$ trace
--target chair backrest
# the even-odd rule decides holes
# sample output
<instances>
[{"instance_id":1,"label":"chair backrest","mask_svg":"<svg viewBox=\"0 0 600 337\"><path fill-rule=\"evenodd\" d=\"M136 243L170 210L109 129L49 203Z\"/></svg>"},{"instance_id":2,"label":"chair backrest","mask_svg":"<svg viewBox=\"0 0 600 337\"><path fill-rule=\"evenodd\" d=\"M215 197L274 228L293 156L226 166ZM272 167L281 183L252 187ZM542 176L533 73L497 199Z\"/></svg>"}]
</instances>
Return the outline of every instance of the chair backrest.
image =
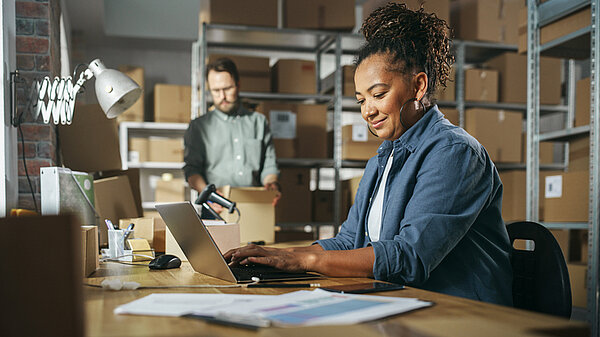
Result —
<instances>
[{"instance_id":1,"label":"chair backrest","mask_svg":"<svg viewBox=\"0 0 600 337\"><path fill-rule=\"evenodd\" d=\"M515 240L533 240L534 250L512 249L511 261L513 270L513 297L514 307L569 318L571 314L572 304L570 283L567 266L560 247L551 232L539 223L525 221L508 224L507 229L512 246Z\"/></svg>"}]
</instances>

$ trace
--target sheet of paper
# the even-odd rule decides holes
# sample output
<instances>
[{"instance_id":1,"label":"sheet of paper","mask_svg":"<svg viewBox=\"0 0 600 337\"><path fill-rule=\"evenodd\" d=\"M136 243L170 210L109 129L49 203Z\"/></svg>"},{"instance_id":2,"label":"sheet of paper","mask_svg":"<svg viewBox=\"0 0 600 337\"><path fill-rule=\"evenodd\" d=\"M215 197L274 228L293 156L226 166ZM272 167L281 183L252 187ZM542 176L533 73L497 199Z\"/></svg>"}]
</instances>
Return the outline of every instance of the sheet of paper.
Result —
<instances>
[{"instance_id":1,"label":"sheet of paper","mask_svg":"<svg viewBox=\"0 0 600 337\"><path fill-rule=\"evenodd\" d=\"M267 321L273 326L285 327L297 326L331 325L354 324L377 319L429 306L431 303L412 298L406 298L335 293L317 289L312 291L298 291L281 295L248 295L226 294L187 294L183 293L173 294L153 294L118 307L114 310L114 314L125 314L175 316L190 314L215 317L219 319L233 322L240 321Z\"/></svg>"},{"instance_id":2,"label":"sheet of paper","mask_svg":"<svg viewBox=\"0 0 600 337\"><path fill-rule=\"evenodd\" d=\"M353 324L381 318L429 306L431 303L412 298L406 298L335 293L317 289L313 291L299 291L263 299L221 306L219 310L225 310L218 313L244 317L253 316L271 321L274 326L299 326Z\"/></svg>"},{"instance_id":3,"label":"sheet of paper","mask_svg":"<svg viewBox=\"0 0 600 337\"><path fill-rule=\"evenodd\" d=\"M155 293L115 308L114 313L119 314L149 315L158 316L181 316L192 312L207 313L212 313L219 310L219 307L225 305L232 305L235 303L242 303L265 297L273 297L270 295L249 295L227 294L210 294L188 293Z\"/></svg>"}]
</instances>

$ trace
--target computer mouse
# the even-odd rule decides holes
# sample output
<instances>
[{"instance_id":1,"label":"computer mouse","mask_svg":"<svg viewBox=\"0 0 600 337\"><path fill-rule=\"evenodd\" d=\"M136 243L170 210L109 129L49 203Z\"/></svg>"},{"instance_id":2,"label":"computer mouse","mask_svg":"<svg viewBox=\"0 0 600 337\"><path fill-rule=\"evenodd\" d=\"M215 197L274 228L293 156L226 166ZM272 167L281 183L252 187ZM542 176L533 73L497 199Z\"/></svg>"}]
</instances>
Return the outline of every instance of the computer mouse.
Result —
<instances>
[{"instance_id":1,"label":"computer mouse","mask_svg":"<svg viewBox=\"0 0 600 337\"><path fill-rule=\"evenodd\" d=\"M148 265L150 269L166 269L179 268L181 265L181 260L177 257L173 255L169 254L164 254L150 261L149 265Z\"/></svg>"}]
</instances>

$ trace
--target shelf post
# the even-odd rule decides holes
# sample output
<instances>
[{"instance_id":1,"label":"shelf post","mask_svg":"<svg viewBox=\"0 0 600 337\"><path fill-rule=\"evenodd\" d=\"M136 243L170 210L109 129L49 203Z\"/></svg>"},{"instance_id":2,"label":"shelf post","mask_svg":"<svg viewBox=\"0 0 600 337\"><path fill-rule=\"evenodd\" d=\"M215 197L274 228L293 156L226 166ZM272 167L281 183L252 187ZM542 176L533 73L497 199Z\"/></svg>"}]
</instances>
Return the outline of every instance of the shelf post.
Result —
<instances>
[{"instance_id":1,"label":"shelf post","mask_svg":"<svg viewBox=\"0 0 600 337\"><path fill-rule=\"evenodd\" d=\"M539 108L539 28L538 21L537 0L527 0L528 29L527 38L528 43L527 56L527 81L528 85L527 90L527 136L526 185L527 189L526 202L526 216L527 220L537 222L539 219L539 119L540 115Z\"/></svg>"},{"instance_id":2,"label":"shelf post","mask_svg":"<svg viewBox=\"0 0 600 337\"><path fill-rule=\"evenodd\" d=\"M201 44L199 54L199 62L198 66L199 68L198 75L199 73L198 84L200 96L199 109L195 112L200 115L194 116L195 117L201 116L207 113L206 87L206 66L205 64L207 56L207 50L208 46L207 39L207 24L203 22L201 23L200 38ZM192 90L196 90L194 87Z\"/></svg>"},{"instance_id":3,"label":"shelf post","mask_svg":"<svg viewBox=\"0 0 600 337\"><path fill-rule=\"evenodd\" d=\"M333 127L334 139L333 153L334 165L334 182L335 186L334 195L334 234L337 234L338 229L341 224L341 211L340 206L341 196L340 171L342 162L341 158L342 150L342 137L341 133L342 127L341 123L342 107L342 88L343 86L342 79L341 58L342 54L341 35L336 33L335 48L335 70L334 101Z\"/></svg>"},{"instance_id":4,"label":"shelf post","mask_svg":"<svg viewBox=\"0 0 600 337\"><path fill-rule=\"evenodd\" d=\"M600 17L598 12L600 0L591 0L591 26L590 75L590 126L589 130L590 138L589 172L590 176L589 201L588 244L588 270L587 277L588 305L588 310L591 328L591 336L600 336L600 314L599 305L600 299L599 278L599 253L600 237L598 231L599 230L600 184L598 158L600 158L600 129L599 125L600 119L600 90L599 86L600 82L600 75L598 67L600 62Z\"/></svg>"}]
</instances>

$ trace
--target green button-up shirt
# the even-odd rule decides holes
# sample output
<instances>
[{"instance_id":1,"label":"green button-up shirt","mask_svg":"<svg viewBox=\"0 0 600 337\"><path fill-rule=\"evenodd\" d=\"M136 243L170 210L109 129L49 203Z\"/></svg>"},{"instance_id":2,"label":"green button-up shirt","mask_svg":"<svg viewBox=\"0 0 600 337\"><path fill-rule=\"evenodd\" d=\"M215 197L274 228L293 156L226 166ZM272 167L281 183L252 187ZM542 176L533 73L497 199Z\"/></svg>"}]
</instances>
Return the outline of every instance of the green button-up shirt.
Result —
<instances>
[{"instance_id":1,"label":"green button-up shirt","mask_svg":"<svg viewBox=\"0 0 600 337\"><path fill-rule=\"evenodd\" d=\"M265 115L240 107L237 113L229 115L217 109L213 110L191 122L185 134L184 171L186 179L193 174L200 174L208 184L214 184L218 187L223 185L242 186L262 186L263 179L270 174L278 174L275 151L270 130Z\"/></svg>"}]
</instances>

